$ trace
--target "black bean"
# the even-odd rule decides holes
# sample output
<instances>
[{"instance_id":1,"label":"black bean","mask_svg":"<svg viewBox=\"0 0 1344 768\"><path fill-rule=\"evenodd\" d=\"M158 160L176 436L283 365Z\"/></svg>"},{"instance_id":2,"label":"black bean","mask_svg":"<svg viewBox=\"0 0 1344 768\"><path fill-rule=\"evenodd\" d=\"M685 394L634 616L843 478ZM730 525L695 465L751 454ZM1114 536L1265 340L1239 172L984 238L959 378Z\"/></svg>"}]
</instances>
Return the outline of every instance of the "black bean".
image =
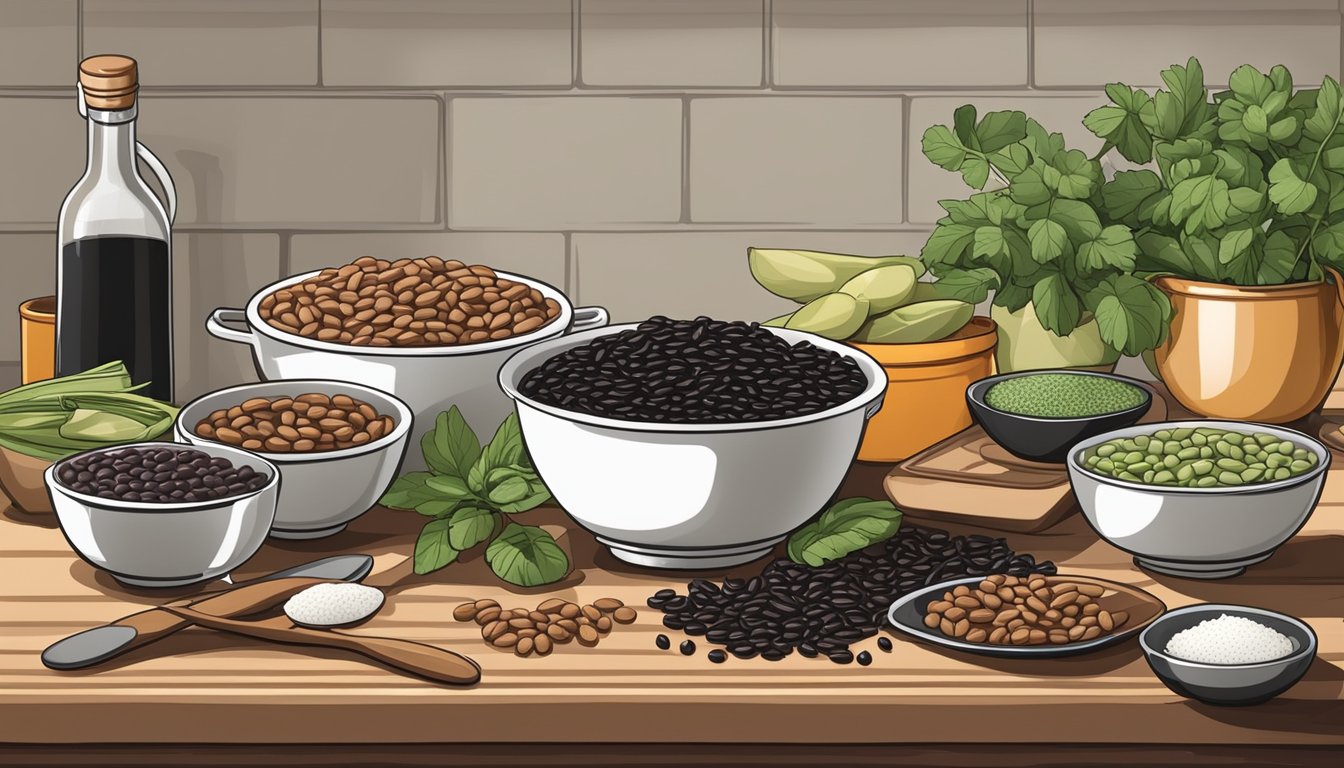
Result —
<instances>
[{"instance_id":1,"label":"black bean","mask_svg":"<svg viewBox=\"0 0 1344 768\"><path fill-rule=\"evenodd\" d=\"M658 634L655 639L655 644L659 649L666 650L670 648L670 640L668 636L664 634Z\"/></svg>"},{"instance_id":2,"label":"black bean","mask_svg":"<svg viewBox=\"0 0 1344 768\"><path fill-rule=\"evenodd\" d=\"M724 651L716 649L709 652L708 655L708 659L712 662L717 664L722 663L726 660L727 657Z\"/></svg>"},{"instance_id":3,"label":"black bean","mask_svg":"<svg viewBox=\"0 0 1344 768\"><path fill-rule=\"evenodd\" d=\"M816 569L781 559L767 565L760 574L749 579L727 579L720 585L702 578L691 581L684 596L667 588L648 598L648 605L664 612L663 625L705 637L708 642L724 646L737 658L783 659L795 650L806 657L824 656L844 664L855 660L849 644L877 635L885 623L886 611L894 600L922 586L925 582L1005 572L1054 574L1054 564L1012 552L1002 539L951 537L946 532L909 525L890 539ZM884 635L877 640L877 648L890 653L894 644ZM988 560L967 554L993 550ZM871 653L864 652L871 664Z\"/></svg>"},{"instance_id":4,"label":"black bean","mask_svg":"<svg viewBox=\"0 0 1344 768\"><path fill-rule=\"evenodd\" d=\"M77 456L60 465L56 472L57 478L74 492L128 501L160 503L207 501L254 491L266 485L269 476L254 471L249 467L235 468L227 459L210 457L197 449L167 450L128 447Z\"/></svg>"},{"instance_id":5,"label":"black bean","mask_svg":"<svg viewBox=\"0 0 1344 768\"><path fill-rule=\"evenodd\" d=\"M694 654L696 649L695 643L688 639L682 642L679 647L680 651L683 655L689 656Z\"/></svg>"},{"instance_id":6,"label":"black bean","mask_svg":"<svg viewBox=\"0 0 1344 768\"><path fill-rule=\"evenodd\" d=\"M861 666L869 666L873 660L870 652L865 650L860 652L857 656L856 659Z\"/></svg>"},{"instance_id":7,"label":"black bean","mask_svg":"<svg viewBox=\"0 0 1344 768\"><path fill-rule=\"evenodd\" d=\"M818 412L853 399L866 388L867 379L854 361L804 341L793 345L754 323L716 321L706 317L680 321L655 316L633 329L603 336L554 356L527 373L520 384L521 392L542 402L580 412L627 420L678 423L715 423L771 420Z\"/></svg>"}]
</instances>

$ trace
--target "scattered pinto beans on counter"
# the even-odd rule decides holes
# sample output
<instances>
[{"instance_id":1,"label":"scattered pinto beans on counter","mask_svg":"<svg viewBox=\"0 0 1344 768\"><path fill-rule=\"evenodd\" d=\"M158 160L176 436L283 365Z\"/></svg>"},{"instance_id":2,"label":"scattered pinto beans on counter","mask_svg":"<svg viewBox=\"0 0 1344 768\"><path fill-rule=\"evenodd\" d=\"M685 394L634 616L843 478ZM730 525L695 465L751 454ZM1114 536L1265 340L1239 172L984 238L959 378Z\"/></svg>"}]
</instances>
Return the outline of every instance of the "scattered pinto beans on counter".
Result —
<instances>
[{"instance_id":1,"label":"scattered pinto beans on counter","mask_svg":"<svg viewBox=\"0 0 1344 768\"><path fill-rule=\"evenodd\" d=\"M558 598L542 601L533 611L525 608L504 609L495 600L483 599L458 605L453 612L454 619L461 622L473 621L482 627L482 637L491 645L500 649L512 649L517 656L548 655L558 645L577 640L579 644L588 647L594 646L618 624L631 624L637 619L637 612L616 598L602 598L583 605Z\"/></svg>"},{"instance_id":2,"label":"scattered pinto beans on counter","mask_svg":"<svg viewBox=\"0 0 1344 768\"><path fill-rule=\"evenodd\" d=\"M552 322L560 313L560 304L531 285L498 276L492 268L433 257L389 261L366 256L342 267L326 269L314 276L265 296L257 309L263 321L279 330L320 341L356 346L395 347L450 346L498 340L531 332Z\"/></svg>"},{"instance_id":3,"label":"scattered pinto beans on counter","mask_svg":"<svg viewBox=\"0 0 1344 768\"><path fill-rule=\"evenodd\" d=\"M227 409L216 410L196 424L194 430L198 436L250 450L278 453L304 453L340 450L370 443L393 431L396 423L392 417L378 413L371 405L343 394L304 393L294 397L254 398Z\"/></svg>"},{"instance_id":4,"label":"scattered pinto beans on counter","mask_svg":"<svg viewBox=\"0 0 1344 768\"><path fill-rule=\"evenodd\" d=\"M1091 640L1121 628L1130 618L1126 611L1107 611L1097 601L1104 593L1103 587L1095 584L1058 581L1052 583L1039 576L1020 577L995 573L974 586L960 585L927 605L924 626L965 642L1004 645L1060 645Z\"/></svg>"}]
</instances>

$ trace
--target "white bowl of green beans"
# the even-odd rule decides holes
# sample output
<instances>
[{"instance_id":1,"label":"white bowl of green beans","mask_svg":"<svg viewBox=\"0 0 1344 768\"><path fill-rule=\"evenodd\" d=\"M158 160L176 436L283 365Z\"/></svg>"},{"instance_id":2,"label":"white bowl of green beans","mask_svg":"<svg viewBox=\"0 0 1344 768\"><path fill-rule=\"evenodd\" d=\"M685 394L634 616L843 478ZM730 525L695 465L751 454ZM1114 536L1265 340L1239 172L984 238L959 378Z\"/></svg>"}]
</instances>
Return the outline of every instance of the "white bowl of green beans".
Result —
<instances>
[{"instance_id":1,"label":"white bowl of green beans","mask_svg":"<svg viewBox=\"0 0 1344 768\"><path fill-rule=\"evenodd\" d=\"M1112 431L1078 443L1069 454L1067 467L1073 490L1088 523L1109 543L1133 555L1137 564L1150 571L1191 578L1225 578L1241 574L1247 567L1266 560L1304 525L1320 498L1330 460L1330 451L1315 438L1283 427L1239 421L1193 420L1140 425Z\"/></svg>"}]
</instances>

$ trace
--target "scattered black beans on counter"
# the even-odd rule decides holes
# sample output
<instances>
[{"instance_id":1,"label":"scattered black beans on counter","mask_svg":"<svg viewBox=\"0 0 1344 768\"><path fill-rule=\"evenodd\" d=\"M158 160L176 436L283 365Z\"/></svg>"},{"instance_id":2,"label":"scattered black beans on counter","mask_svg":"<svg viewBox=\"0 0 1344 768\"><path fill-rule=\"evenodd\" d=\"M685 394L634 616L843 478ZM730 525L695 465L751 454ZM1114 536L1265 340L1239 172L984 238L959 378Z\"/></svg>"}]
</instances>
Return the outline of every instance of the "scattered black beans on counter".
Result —
<instances>
[{"instance_id":1,"label":"scattered black beans on counter","mask_svg":"<svg viewBox=\"0 0 1344 768\"><path fill-rule=\"evenodd\" d=\"M680 645L680 652L684 655L690 656L694 654L696 650L696 644L692 641L688 639L683 641Z\"/></svg>"},{"instance_id":2,"label":"scattered black beans on counter","mask_svg":"<svg viewBox=\"0 0 1344 768\"><path fill-rule=\"evenodd\" d=\"M666 634L659 634L655 639L655 643L658 648L664 650L668 650L670 647L670 640Z\"/></svg>"},{"instance_id":3,"label":"scattered black beans on counter","mask_svg":"<svg viewBox=\"0 0 1344 768\"><path fill-rule=\"evenodd\" d=\"M884 652L890 653L893 649L893 645L891 639L885 636L883 637L879 637L877 641L878 648Z\"/></svg>"},{"instance_id":4,"label":"scattered black beans on counter","mask_svg":"<svg viewBox=\"0 0 1344 768\"><path fill-rule=\"evenodd\" d=\"M176 503L205 501L243 494L264 487L270 478L248 466L236 467L225 457L212 457L201 451L189 448L131 448L78 456L62 464L56 473L62 484L76 492L103 498L156 503Z\"/></svg>"},{"instance_id":5,"label":"scattered black beans on counter","mask_svg":"<svg viewBox=\"0 0 1344 768\"><path fill-rule=\"evenodd\" d=\"M700 317L690 322L658 316L641 323L636 328L604 336L551 357L524 377L519 387L522 394L552 406L603 417L632 421L682 423L751 422L802 416L840 405L862 393L868 381L854 361L808 342L791 344L757 324Z\"/></svg>"},{"instance_id":6,"label":"scattered black beans on counter","mask_svg":"<svg viewBox=\"0 0 1344 768\"><path fill-rule=\"evenodd\" d=\"M856 658L858 663L862 666L868 666L872 663L873 659L869 651L861 651Z\"/></svg>"},{"instance_id":7,"label":"scattered black beans on counter","mask_svg":"<svg viewBox=\"0 0 1344 768\"><path fill-rule=\"evenodd\" d=\"M710 661L717 664L725 662L727 657L724 651L720 649L716 649L709 652L707 656Z\"/></svg>"},{"instance_id":8,"label":"scattered black beans on counter","mask_svg":"<svg viewBox=\"0 0 1344 768\"><path fill-rule=\"evenodd\" d=\"M1004 539L977 535L954 536L943 530L906 525L895 536L818 568L779 558L751 579L731 578L720 584L703 579L692 580L684 597L669 589L660 590L647 600L649 607L664 611L663 625L726 647L731 654L744 659L758 656L776 662L796 650L806 657L825 656L835 663L848 664L855 659L848 645L878 634L892 601L918 588L956 578L1003 573L1015 575L1056 573L1053 562L1037 563L1033 555L1013 553ZM877 640L880 648L890 651L891 643L884 637Z\"/></svg>"}]
</instances>

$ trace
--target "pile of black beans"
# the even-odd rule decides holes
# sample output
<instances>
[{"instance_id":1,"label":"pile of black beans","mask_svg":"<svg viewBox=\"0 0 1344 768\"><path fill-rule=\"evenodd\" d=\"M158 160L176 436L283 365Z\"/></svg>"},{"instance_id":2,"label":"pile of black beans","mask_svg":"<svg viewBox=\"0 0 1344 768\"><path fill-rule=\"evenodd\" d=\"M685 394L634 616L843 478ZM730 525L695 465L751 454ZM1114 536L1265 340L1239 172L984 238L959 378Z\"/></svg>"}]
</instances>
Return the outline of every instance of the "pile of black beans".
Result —
<instances>
[{"instance_id":1,"label":"pile of black beans","mask_svg":"<svg viewBox=\"0 0 1344 768\"><path fill-rule=\"evenodd\" d=\"M519 384L521 393L542 403L592 415L623 420L676 423L750 422L803 416L837 406L859 395L866 388L866 376L853 360L805 341L792 345L755 323L717 321L703 316L691 321L659 317L640 323L636 328L596 338L587 344L561 352L527 374Z\"/></svg>"},{"instance_id":2,"label":"pile of black beans","mask_svg":"<svg viewBox=\"0 0 1344 768\"><path fill-rule=\"evenodd\" d=\"M63 485L79 493L103 498L156 503L174 503L207 501L247 493L265 486L270 477L248 466L236 467L226 458L214 457L193 448L169 448L156 446L144 448L133 447L76 456L60 465L56 474Z\"/></svg>"},{"instance_id":3,"label":"pile of black beans","mask_svg":"<svg viewBox=\"0 0 1344 768\"><path fill-rule=\"evenodd\" d=\"M665 588L648 599L648 606L664 611L663 625L723 646L738 659L758 656L776 662L796 650L806 657L825 656L836 663L847 664L856 658L848 645L875 635L886 620L888 608L898 598L921 587L961 577L1005 574L1056 573L1053 562L1037 562L1032 555L1012 552L1005 540L976 535L956 537L942 530L906 525L893 537L818 568L779 558L758 575L749 579L726 579L721 585L701 578L690 582L687 596Z\"/></svg>"}]
</instances>

